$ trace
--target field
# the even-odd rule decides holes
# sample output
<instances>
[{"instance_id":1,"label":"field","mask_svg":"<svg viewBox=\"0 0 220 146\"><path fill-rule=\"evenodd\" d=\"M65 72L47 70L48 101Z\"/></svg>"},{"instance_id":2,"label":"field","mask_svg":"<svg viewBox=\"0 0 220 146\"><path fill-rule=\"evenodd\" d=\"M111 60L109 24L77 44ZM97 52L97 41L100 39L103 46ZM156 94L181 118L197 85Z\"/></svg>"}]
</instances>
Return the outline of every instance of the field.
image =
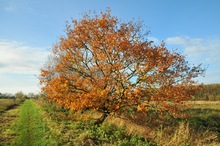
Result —
<instances>
[{"instance_id":1,"label":"field","mask_svg":"<svg viewBox=\"0 0 220 146\"><path fill-rule=\"evenodd\" d=\"M13 99L0 99L0 112L4 112L2 111L6 110L14 105L15 103Z\"/></svg>"},{"instance_id":2,"label":"field","mask_svg":"<svg viewBox=\"0 0 220 146\"><path fill-rule=\"evenodd\" d=\"M167 117L163 120L155 116L153 120L149 120L149 116L144 116L138 113L134 119L125 116L121 117L109 116L101 126L94 125L94 121L87 117L96 117L100 115L92 111L88 111L84 113L74 113L69 110L59 107L48 101L41 98L39 99L28 99L23 103L12 108L5 108L6 106L11 105L13 101L1 99L0 103L2 111L0 115L0 145L38 145L42 146L51 145L55 146L62 145L72 145L76 146L87 145L135 145L141 145L153 146L157 145L168 146L191 145L189 146L202 145L214 145L212 146L220 145L220 102L208 101L196 101L187 103L191 105L184 111L189 114L189 119L175 119Z\"/></svg>"}]
</instances>

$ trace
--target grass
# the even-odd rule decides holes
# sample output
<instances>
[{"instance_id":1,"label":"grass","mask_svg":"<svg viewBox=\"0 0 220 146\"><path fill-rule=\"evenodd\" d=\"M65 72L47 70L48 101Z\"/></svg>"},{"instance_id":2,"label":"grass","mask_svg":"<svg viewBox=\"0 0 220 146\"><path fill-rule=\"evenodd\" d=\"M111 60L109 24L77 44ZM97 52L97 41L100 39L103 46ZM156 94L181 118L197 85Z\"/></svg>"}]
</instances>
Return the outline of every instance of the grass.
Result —
<instances>
[{"instance_id":1,"label":"grass","mask_svg":"<svg viewBox=\"0 0 220 146\"><path fill-rule=\"evenodd\" d=\"M191 105L189 107L185 112L189 115L189 119L175 119L171 120L172 124L171 124L167 126L161 126L155 134L157 137L155 141L159 144L165 146L174 145L205 146L215 146L220 145L220 108L219 104L220 102L204 101L198 101L194 102L190 102Z\"/></svg>"},{"instance_id":2,"label":"grass","mask_svg":"<svg viewBox=\"0 0 220 146\"><path fill-rule=\"evenodd\" d=\"M155 134L156 136L155 141L156 141L158 145L169 146L215 146L219 145L219 142L217 136L217 132L213 132L208 129L209 128L203 129L196 129L192 126L190 126L189 122L179 122L178 125L174 126L174 125L167 127L163 127L159 128Z\"/></svg>"},{"instance_id":3,"label":"grass","mask_svg":"<svg viewBox=\"0 0 220 146\"><path fill-rule=\"evenodd\" d=\"M216 110L220 110L220 101L190 101L185 104L187 104L189 109L205 109Z\"/></svg>"},{"instance_id":4,"label":"grass","mask_svg":"<svg viewBox=\"0 0 220 146\"><path fill-rule=\"evenodd\" d=\"M48 144L47 140L45 138L46 131L45 126L42 120L41 114L39 113L37 108L32 100L26 100L22 106L20 113L20 115L15 124L13 129L15 130L18 136L17 137L13 143L12 145L16 145L15 146L19 145L30 146L28 145L36 146L40 145L43 146Z\"/></svg>"},{"instance_id":5,"label":"grass","mask_svg":"<svg viewBox=\"0 0 220 146\"><path fill-rule=\"evenodd\" d=\"M16 104L14 100L12 99L0 99L0 113L4 111L11 106L15 104Z\"/></svg>"},{"instance_id":6,"label":"grass","mask_svg":"<svg viewBox=\"0 0 220 146\"><path fill-rule=\"evenodd\" d=\"M108 117L105 122L100 127L95 125L93 120L85 120L85 116L99 117L98 113L95 113L91 111L86 112L83 114L79 114L73 113L69 110L62 108L50 103L46 104L44 100L44 102L37 100L39 106L44 107L44 117L50 130L51 139L55 140L54 141L54 145L159 145L168 146L172 145L176 146L183 145L191 146L198 145L214 145L212 146L219 145L220 121L220 112L217 108L217 105L213 103L209 103L209 109L203 108L201 101L199 105L195 103L186 110L190 117L187 119L176 119L169 117L167 117L163 120L155 116L155 117L152 116L149 122L149 115L145 115L136 113L136 119L131 120L127 117L120 118L113 116ZM198 107L202 107L199 109Z\"/></svg>"},{"instance_id":7,"label":"grass","mask_svg":"<svg viewBox=\"0 0 220 146\"><path fill-rule=\"evenodd\" d=\"M0 99L0 113L5 112L7 110L9 110L19 105L24 102L25 99L13 98L15 99Z\"/></svg>"},{"instance_id":8,"label":"grass","mask_svg":"<svg viewBox=\"0 0 220 146\"><path fill-rule=\"evenodd\" d=\"M94 121L92 120L86 119L77 119L78 115L76 113L72 113L71 111L64 109L63 108L51 105L51 106L43 105L46 102L40 102L38 99L38 105L42 107L43 106L44 108L44 119L47 123L46 124L49 129L50 133L50 138L53 139L53 145L74 145L78 146L85 145L122 145L120 146L127 145L134 146L138 145L143 146L153 146L157 145L153 142L151 142L146 139L140 135L136 134L132 134L128 133L125 127L119 127L113 124L109 123L104 123L100 126L94 125Z\"/></svg>"},{"instance_id":9,"label":"grass","mask_svg":"<svg viewBox=\"0 0 220 146\"><path fill-rule=\"evenodd\" d=\"M152 114L144 115L138 112L134 113L133 117L129 117L125 115L122 117L109 116L101 126L94 125L94 120L84 118L87 117L97 117L100 115L92 111L84 112L84 114L78 113L74 113L71 111L58 106L45 100L39 99L34 100L26 100L22 105L14 109L2 113L5 120L4 121L8 125L0 124L0 128L2 135L0 135L0 145L51 145L55 146L62 145L72 145L76 146L91 145L106 145L110 146L119 145L134 146L138 145L143 146L172 146L205 146L214 145L212 146L220 145L220 102L206 102L200 101L190 102L191 105L184 111L189 114L189 119L175 119L167 116L163 119ZM14 115L13 120L10 120L9 115ZM4 143L3 139L6 140Z\"/></svg>"},{"instance_id":10,"label":"grass","mask_svg":"<svg viewBox=\"0 0 220 146\"><path fill-rule=\"evenodd\" d=\"M11 125L13 125L16 121L17 116L18 118L19 112L21 107L19 106L17 106L17 107L6 111L0 114L0 145L3 146L7 146L11 144L12 142L16 137L16 132L11 129Z\"/></svg>"},{"instance_id":11,"label":"grass","mask_svg":"<svg viewBox=\"0 0 220 146\"><path fill-rule=\"evenodd\" d=\"M202 100L215 101L219 101L220 99L220 84L207 84L203 86L203 90L198 91L196 95L192 98L195 100Z\"/></svg>"},{"instance_id":12,"label":"grass","mask_svg":"<svg viewBox=\"0 0 220 146\"><path fill-rule=\"evenodd\" d=\"M190 115L191 115L189 120L189 124L196 129L209 129L210 132L214 132L217 133L218 139L219 141L220 139L220 102L204 102L204 104L203 105L200 101L200 105L196 104L192 105L192 107L191 108L186 110L186 112Z\"/></svg>"}]
</instances>

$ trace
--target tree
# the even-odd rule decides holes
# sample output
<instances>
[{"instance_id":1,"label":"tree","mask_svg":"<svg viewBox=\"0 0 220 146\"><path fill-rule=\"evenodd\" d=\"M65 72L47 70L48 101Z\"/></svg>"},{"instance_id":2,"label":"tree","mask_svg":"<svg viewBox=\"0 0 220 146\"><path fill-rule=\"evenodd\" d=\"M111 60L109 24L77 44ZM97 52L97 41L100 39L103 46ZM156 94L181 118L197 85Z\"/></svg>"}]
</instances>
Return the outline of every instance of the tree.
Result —
<instances>
[{"instance_id":1,"label":"tree","mask_svg":"<svg viewBox=\"0 0 220 146\"><path fill-rule=\"evenodd\" d=\"M99 121L102 122L109 114L119 112L123 109L132 107L136 107L140 111L146 112L149 110L154 110L158 112L166 111L174 115L178 114L181 108L182 102L188 100L198 87L193 78L203 74L204 70L201 65L195 66L190 66L184 56L175 51L169 51L163 42L157 46L147 39L149 31L145 31L140 21L136 22L132 21L126 22L121 22L117 17L111 16L110 10L100 15L87 13L79 20L73 20L71 24L67 23L66 30L66 36L61 37L59 42L53 46L52 55L41 70L40 81L42 85L42 90L47 93L48 97L54 100L59 104L76 111L87 109L94 109L103 113Z\"/></svg>"},{"instance_id":2,"label":"tree","mask_svg":"<svg viewBox=\"0 0 220 146\"><path fill-rule=\"evenodd\" d=\"M35 94L31 92L27 94L27 98L31 98L34 99L39 98L39 94Z\"/></svg>"},{"instance_id":3,"label":"tree","mask_svg":"<svg viewBox=\"0 0 220 146\"><path fill-rule=\"evenodd\" d=\"M21 100L21 102L25 100L26 98L25 94L21 91L19 93L18 91L15 95L15 100L20 102Z\"/></svg>"}]
</instances>

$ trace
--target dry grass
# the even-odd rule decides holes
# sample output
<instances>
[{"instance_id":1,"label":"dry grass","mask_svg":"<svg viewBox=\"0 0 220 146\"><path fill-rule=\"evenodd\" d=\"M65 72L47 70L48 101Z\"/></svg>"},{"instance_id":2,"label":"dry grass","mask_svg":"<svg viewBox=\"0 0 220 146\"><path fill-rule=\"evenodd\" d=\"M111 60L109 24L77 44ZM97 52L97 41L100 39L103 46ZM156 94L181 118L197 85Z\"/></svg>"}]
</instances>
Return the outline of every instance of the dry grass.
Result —
<instances>
[{"instance_id":1,"label":"dry grass","mask_svg":"<svg viewBox=\"0 0 220 146\"><path fill-rule=\"evenodd\" d=\"M11 127L13 127L10 125L13 125L15 121L19 114L20 107L18 107L7 111L3 113L1 113L0 118L0 144L1 146L4 145L2 146L10 145L15 137L17 136L15 132L13 131Z\"/></svg>"},{"instance_id":2,"label":"dry grass","mask_svg":"<svg viewBox=\"0 0 220 146\"><path fill-rule=\"evenodd\" d=\"M220 84L208 84L203 86L203 90L199 90L193 98L195 100L204 100L215 101L220 100Z\"/></svg>"},{"instance_id":3,"label":"dry grass","mask_svg":"<svg viewBox=\"0 0 220 146\"><path fill-rule=\"evenodd\" d=\"M218 133L215 131L210 130L209 128L203 129L196 129L193 127L189 126L189 122L181 122L178 124L172 124L164 126L152 125L154 124L150 123L143 125L137 124L130 120L125 117L116 117L112 115L111 115L104 121L107 123L113 124L116 126L121 127L125 127L126 130L129 135L133 135L137 134L143 136L143 138L147 139L147 140L156 142L159 146L210 146L215 146L220 145L218 139ZM213 108L215 108L214 107L219 109L219 106L220 102L213 102L195 101L197 102L192 102L189 104L193 104L193 108L197 107L197 106L201 108L202 107L208 105ZM96 119L101 116L101 114L96 112L90 112L92 113L87 113L91 118L92 116L95 120Z\"/></svg>"},{"instance_id":4,"label":"dry grass","mask_svg":"<svg viewBox=\"0 0 220 146\"><path fill-rule=\"evenodd\" d=\"M220 101L189 101L185 103L188 107L188 108L199 109L197 108L202 109L220 109Z\"/></svg>"},{"instance_id":5,"label":"dry grass","mask_svg":"<svg viewBox=\"0 0 220 146\"><path fill-rule=\"evenodd\" d=\"M174 126L174 125L170 126L166 126L166 128L161 127L157 128L158 127L152 127L151 125L147 126L144 126L138 125L128 120L111 116L106 119L106 122L113 124L120 127L125 127L129 135L130 134L135 134L142 135L145 139L156 142L158 145L163 146L211 146L209 145L215 146L219 145L218 138L218 134L217 132L213 132L207 128L204 132L204 130L196 130L189 126L189 123L184 122L180 122L178 125Z\"/></svg>"},{"instance_id":6,"label":"dry grass","mask_svg":"<svg viewBox=\"0 0 220 146\"><path fill-rule=\"evenodd\" d=\"M128 117L118 117L111 115L106 119L105 123L109 123L119 127L125 127L128 135L133 135L137 134L142 136L146 140L152 141L156 143L160 146L215 146L220 145L218 139L218 134L216 128L218 128L218 125L216 125L216 120L213 121L209 116L214 115L219 117L220 101L190 101L185 104L189 105L189 109L193 111L192 114L195 119L193 124L189 121L184 120L184 122L177 121L173 119L174 124L171 122L164 124L160 123L155 125L148 121L144 124L136 124L140 122L136 122L128 119ZM102 114L94 111L86 111L82 114L80 114L83 120L84 117L95 119L98 119ZM79 140L87 141L88 145L93 145L89 138L88 133L80 134L78 136ZM145 120L143 116L135 114L141 118L138 120ZM55 126L60 127L62 127L62 123ZM53 126L51 126L54 130L60 128L54 128L54 124ZM198 112L198 108L203 109ZM198 115L200 119L196 119ZM206 114L206 109L209 109ZM201 117L198 113L202 114ZM211 119L213 122L210 124ZM153 117L153 123L155 120ZM210 126L216 126L213 128ZM198 123L203 122L205 123ZM205 115L208 114L208 116ZM52 122L49 123L52 124ZM205 125L208 124L208 126ZM71 134L74 135L76 134Z\"/></svg>"},{"instance_id":7,"label":"dry grass","mask_svg":"<svg viewBox=\"0 0 220 146\"><path fill-rule=\"evenodd\" d=\"M216 104L220 105L220 101L188 101L188 103L196 105L205 105L203 104L212 105L216 105Z\"/></svg>"},{"instance_id":8,"label":"dry grass","mask_svg":"<svg viewBox=\"0 0 220 146\"><path fill-rule=\"evenodd\" d=\"M164 129L161 126L161 129L157 131L156 135L158 136L155 138L155 142L162 146L204 146L211 146L209 145L215 146L219 145L218 140L218 134L214 132L212 132L208 129L205 131L196 131L190 127L188 123L181 122L179 125L172 127L171 127Z\"/></svg>"},{"instance_id":9,"label":"dry grass","mask_svg":"<svg viewBox=\"0 0 220 146\"><path fill-rule=\"evenodd\" d=\"M110 115L106 118L105 123L106 123L114 125L120 128L123 127L126 129L128 135L140 135L144 137L145 139L150 140L154 139L155 136L154 135L153 129L149 126L145 126L143 125L137 124L122 115L123 116L118 117L114 115ZM101 117L102 115L101 113L92 111L86 111L88 112L84 113L89 118L93 119L97 119Z\"/></svg>"},{"instance_id":10,"label":"dry grass","mask_svg":"<svg viewBox=\"0 0 220 146\"><path fill-rule=\"evenodd\" d=\"M106 121L105 122L116 125L116 126L121 127L125 127L127 132L128 132L129 136L130 134L134 135L136 134L141 135L145 138L149 140L152 140L154 136L152 132L153 131L150 127L139 125L127 119L118 117L110 116L106 119Z\"/></svg>"},{"instance_id":11,"label":"dry grass","mask_svg":"<svg viewBox=\"0 0 220 146\"><path fill-rule=\"evenodd\" d=\"M0 99L0 112L4 111L6 109L10 106L14 104L14 100L12 99Z\"/></svg>"}]
</instances>

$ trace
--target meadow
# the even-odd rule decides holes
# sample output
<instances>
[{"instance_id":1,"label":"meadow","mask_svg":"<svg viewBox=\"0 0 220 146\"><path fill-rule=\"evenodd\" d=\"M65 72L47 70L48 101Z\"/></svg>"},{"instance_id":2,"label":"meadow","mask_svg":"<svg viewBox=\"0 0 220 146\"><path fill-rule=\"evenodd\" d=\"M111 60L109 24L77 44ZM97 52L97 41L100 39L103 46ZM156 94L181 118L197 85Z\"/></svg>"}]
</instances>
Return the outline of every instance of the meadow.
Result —
<instances>
[{"instance_id":1,"label":"meadow","mask_svg":"<svg viewBox=\"0 0 220 146\"><path fill-rule=\"evenodd\" d=\"M16 104L14 100L12 99L0 99L0 112L2 112L6 110Z\"/></svg>"},{"instance_id":2,"label":"meadow","mask_svg":"<svg viewBox=\"0 0 220 146\"><path fill-rule=\"evenodd\" d=\"M101 114L93 111L88 111L81 113L75 113L68 109L59 106L43 97L36 99L26 99L25 101L15 105L14 101L10 99L0 99L0 107L2 112L0 114L0 145L6 146L11 145L24 145L57 146L61 145L68 146L106 145L111 146L115 145L128 146L179 146L215 146L220 145L220 101L206 101L196 100L185 103L188 105L184 112L189 116L186 118L174 118L167 115L162 117L149 113L145 115L135 111L130 115L126 113L120 116L112 115L107 118L103 124L99 125L94 125L95 119ZM14 108L7 108L11 106Z\"/></svg>"}]
</instances>

